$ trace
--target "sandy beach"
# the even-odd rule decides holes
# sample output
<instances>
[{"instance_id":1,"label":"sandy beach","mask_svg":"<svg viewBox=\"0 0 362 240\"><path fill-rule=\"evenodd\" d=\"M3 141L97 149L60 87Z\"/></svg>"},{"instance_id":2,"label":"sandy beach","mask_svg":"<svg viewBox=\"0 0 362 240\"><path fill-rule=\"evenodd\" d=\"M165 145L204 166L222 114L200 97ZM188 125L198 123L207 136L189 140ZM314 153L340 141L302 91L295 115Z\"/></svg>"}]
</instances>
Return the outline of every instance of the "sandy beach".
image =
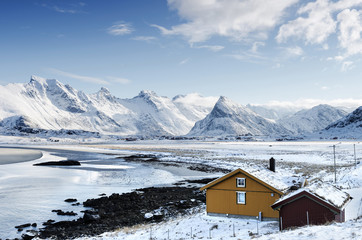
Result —
<instances>
[{"instance_id":1,"label":"sandy beach","mask_svg":"<svg viewBox=\"0 0 362 240\"><path fill-rule=\"evenodd\" d=\"M16 148L0 148L0 165L6 164L17 163L21 162L34 160L42 157L43 155L41 151L37 150L33 150Z\"/></svg>"}]
</instances>

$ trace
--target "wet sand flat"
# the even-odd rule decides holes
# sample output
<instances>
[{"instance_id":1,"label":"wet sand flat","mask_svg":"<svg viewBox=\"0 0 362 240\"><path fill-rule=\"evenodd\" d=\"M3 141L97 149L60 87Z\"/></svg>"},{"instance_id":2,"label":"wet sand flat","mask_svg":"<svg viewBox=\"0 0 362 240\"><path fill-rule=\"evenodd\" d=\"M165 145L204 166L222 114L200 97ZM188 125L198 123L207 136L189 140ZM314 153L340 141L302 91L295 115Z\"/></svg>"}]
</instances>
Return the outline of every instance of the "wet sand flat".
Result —
<instances>
[{"instance_id":1,"label":"wet sand flat","mask_svg":"<svg viewBox=\"0 0 362 240\"><path fill-rule=\"evenodd\" d=\"M42 157L43 156L42 152L38 150L34 150L17 148L0 148L0 165L7 164L16 163L34 160Z\"/></svg>"}]
</instances>

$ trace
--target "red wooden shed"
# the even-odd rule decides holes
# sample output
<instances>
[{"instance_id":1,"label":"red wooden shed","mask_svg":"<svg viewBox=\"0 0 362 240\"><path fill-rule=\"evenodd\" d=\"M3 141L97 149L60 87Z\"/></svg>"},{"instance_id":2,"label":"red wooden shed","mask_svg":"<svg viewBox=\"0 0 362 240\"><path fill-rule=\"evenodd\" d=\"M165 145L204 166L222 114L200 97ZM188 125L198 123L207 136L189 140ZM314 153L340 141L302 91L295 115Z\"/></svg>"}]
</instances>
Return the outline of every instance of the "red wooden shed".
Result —
<instances>
[{"instance_id":1,"label":"red wooden shed","mask_svg":"<svg viewBox=\"0 0 362 240\"><path fill-rule=\"evenodd\" d=\"M280 230L307 225L319 225L334 221L339 222L345 222L345 212L344 208L350 199L350 196L346 193L332 186L328 186L323 189L321 184L317 184L317 186L304 188L287 195L279 200L271 206L275 210L279 210L280 224Z\"/></svg>"}]
</instances>

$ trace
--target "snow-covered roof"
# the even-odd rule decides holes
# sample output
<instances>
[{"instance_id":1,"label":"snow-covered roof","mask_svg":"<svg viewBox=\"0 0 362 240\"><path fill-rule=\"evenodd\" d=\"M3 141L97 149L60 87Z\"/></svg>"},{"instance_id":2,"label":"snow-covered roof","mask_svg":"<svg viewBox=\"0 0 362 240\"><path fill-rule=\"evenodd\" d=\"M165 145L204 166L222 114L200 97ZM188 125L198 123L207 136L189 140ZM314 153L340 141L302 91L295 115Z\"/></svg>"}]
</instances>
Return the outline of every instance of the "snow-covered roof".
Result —
<instances>
[{"instance_id":1,"label":"snow-covered roof","mask_svg":"<svg viewBox=\"0 0 362 240\"><path fill-rule=\"evenodd\" d=\"M312 194L320 199L325 202L339 209L343 209L344 206L348 203L350 199L350 195L347 193L332 185L328 183L323 183L321 180L317 179L312 181L306 186L281 197L278 201L277 201L272 205L277 205L277 204L298 194L304 192L304 191Z\"/></svg>"},{"instance_id":2,"label":"snow-covered roof","mask_svg":"<svg viewBox=\"0 0 362 240\"><path fill-rule=\"evenodd\" d=\"M200 190L204 190L229 178L240 172L248 176L258 182L274 191L275 191L281 194L291 187L284 182L280 181L281 180L275 177L274 178L275 173L268 170L262 169L258 169L258 171L253 171L252 174L243 170L239 168L211 182L200 189Z\"/></svg>"},{"instance_id":3,"label":"snow-covered roof","mask_svg":"<svg viewBox=\"0 0 362 240\"><path fill-rule=\"evenodd\" d=\"M266 167L256 165L256 166L248 168L248 173L254 176L264 182L270 185L284 193L289 190L292 185L293 185L292 182L291 178L284 175L277 168L276 172L270 171L271 170L264 168Z\"/></svg>"}]
</instances>

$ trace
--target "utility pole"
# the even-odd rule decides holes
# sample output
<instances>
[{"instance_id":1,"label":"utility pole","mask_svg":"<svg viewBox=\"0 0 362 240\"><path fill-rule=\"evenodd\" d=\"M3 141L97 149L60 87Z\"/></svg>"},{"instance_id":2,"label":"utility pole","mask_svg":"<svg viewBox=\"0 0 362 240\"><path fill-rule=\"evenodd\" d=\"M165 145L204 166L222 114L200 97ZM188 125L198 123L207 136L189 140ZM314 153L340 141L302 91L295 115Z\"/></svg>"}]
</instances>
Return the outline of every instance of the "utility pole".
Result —
<instances>
[{"instance_id":1,"label":"utility pole","mask_svg":"<svg viewBox=\"0 0 362 240\"><path fill-rule=\"evenodd\" d=\"M356 148L354 143L354 156L355 164L355 168L357 168L357 163L356 152Z\"/></svg>"},{"instance_id":2,"label":"utility pole","mask_svg":"<svg viewBox=\"0 0 362 240\"><path fill-rule=\"evenodd\" d=\"M336 162L335 147L337 146L333 145L334 159L334 179L335 181L334 182L336 183Z\"/></svg>"}]
</instances>

